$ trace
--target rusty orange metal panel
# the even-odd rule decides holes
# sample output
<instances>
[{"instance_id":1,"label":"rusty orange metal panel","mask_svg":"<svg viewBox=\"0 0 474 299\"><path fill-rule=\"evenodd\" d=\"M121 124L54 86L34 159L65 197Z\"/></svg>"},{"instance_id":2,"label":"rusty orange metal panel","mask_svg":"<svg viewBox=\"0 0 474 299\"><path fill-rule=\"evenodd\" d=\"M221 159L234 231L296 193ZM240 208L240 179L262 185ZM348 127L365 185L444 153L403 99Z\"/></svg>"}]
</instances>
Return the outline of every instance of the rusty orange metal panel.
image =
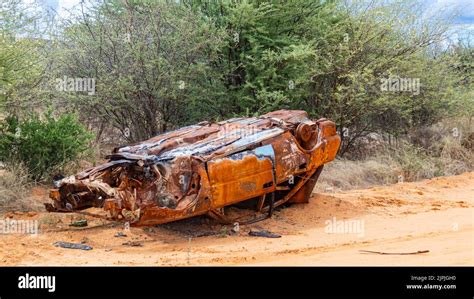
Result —
<instances>
[{"instance_id":1,"label":"rusty orange metal panel","mask_svg":"<svg viewBox=\"0 0 474 299\"><path fill-rule=\"evenodd\" d=\"M288 131L278 136L263 142L265 144L271 144L274 150L276 178L277 184L284 182L292 178L293 176L306 168L309 158L296 144L296 140L291 133Z\"/></svg>"},{"instance_id":2,"label":"rusty orange metal panel","mask_svg":"<svg viewBox=\"0 0 474 299\"><path fill-rule=\"evenodd\" d=\"M274 155L273 149L271 145L267 145L253 150L235 154L222 158L215 159L208 162L208 170L211 189L211 194L213 199L212 208L218 208L247 199L259 196L272 191L275 189L274 178L274 167L273 163Z\"/></svg>"}]
</instances>

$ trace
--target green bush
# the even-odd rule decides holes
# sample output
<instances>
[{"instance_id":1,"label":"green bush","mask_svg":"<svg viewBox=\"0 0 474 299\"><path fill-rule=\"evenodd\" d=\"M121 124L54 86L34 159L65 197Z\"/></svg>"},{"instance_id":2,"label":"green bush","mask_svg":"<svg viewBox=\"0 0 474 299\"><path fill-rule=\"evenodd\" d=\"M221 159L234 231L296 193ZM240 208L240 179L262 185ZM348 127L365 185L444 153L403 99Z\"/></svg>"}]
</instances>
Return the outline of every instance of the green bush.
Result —
<instances>
[{"instance_id":1,"label":"green bush","mask_svg":"<svg viewBox=\"0 0 474 299\"><path fill-rule=\"evenodd\" d=\"M56 119L49 112L41 117L34 115L21 120L14 116L8 116L5 120L0 123L0 161L7 165L17 163L21 163L29 170L31 180L39 181L60 170L68 162L78 159L81 154L89 148L88 144L91 140L93 136L78 122L77 117L73 114L64 114Z\"/></svg>"}]
</instances>

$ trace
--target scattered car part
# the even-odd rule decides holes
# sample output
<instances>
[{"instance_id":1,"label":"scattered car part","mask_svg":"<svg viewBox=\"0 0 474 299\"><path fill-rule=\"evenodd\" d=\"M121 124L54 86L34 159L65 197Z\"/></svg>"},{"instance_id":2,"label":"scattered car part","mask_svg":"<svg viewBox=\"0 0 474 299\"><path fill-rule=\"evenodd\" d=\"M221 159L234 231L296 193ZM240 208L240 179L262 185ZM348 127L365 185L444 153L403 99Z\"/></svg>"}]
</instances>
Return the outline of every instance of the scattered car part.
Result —
<instances>
[{"instance_id":1,"label":"scattered car part","mask_svg":"<svg viewBox=\"0 0 474 299\"><path fill-rule=\"evenodd\" d=\"M69 226L78 227L84 227L88 225L88 223L86 219L81 220L75 221L70 224L69 225Z\"/></svg>"},{"instance_id":2,"label":"scattered car part","mask_svg":"<svg viewBox=\"0 0 474 299\"><path fill-rule=\"evenodd\" d=\"M224 207L246 201L255 201L256 215L246 220L237 220L241 224L255 222L272 216L273 209L285 203L303 203L307 202L324 165L335 158L340 142L334 122L323 118L316 121L310 120L306 111L288 110L279 110L257 117L231 119L215 123L205 122L164 133L142 142L117 148L108 157L108 162L55 182L58 187L50 190L51 203L46 204L47 211L64 212L80 211L92 207L102 207L108 214L108 219L126 221L134 225L154 225L205 214L226 223L234 223L236 219L228 219L224 212Z\"/></svg>"},{"instance_id":3,"label":"scattered car part","mask_svg":"<svg viewBox=\"0 0 474 299\"><path fill-rule=\"evenodd\" d=\"M116 237L126 237L128 236L124 233L122 232L118 232L113 236Z\"/></svg>"},{"instance_id":4,"label":"scattered car part","mask_svg":"<svg viewBox=\"0 0 474 299\"><path fill-rule=\"evenodd\" d=\"M139 241L128 241L121 244L125 246L138 247L143 247L143 243Z\"/></svg>"},{"instance_id":5,"label":"scattered car part","mask_svg":"<svg viewBox=\"0 0 474 299\"><path fill-rule=\"evenodd\" d=\"M90 250L94 249L90 246L82 244L58 241L53 244L54 246L59 247L70 249L76 249L86 250Z\"/></svg>"},{"instance_id":6,"label":"scattered car part","mask_svg":"<svg viewBox=\"0 0 474 299\"><path fill-rule=\"evenodd\" d=\"M280 238L281 236L281 235L267 231L268 230L255 231L251 231L253 230L249 231L249 235L252 236L260 237L273 238Z\"/></svg>"},{"instance_id":7,"label":"scattered car part","mask_svg":"<svg viewBox=\"0 0 474 299\"><path fill-rule=\"evenodd\" d=\"M398 253L384 252L378 251L362 250L358 250L362 253L367 253L385 255L414 255L418 254L429 253L429 250L421 250L413 252L404 252Z\"/></svg>"}]
</instances>

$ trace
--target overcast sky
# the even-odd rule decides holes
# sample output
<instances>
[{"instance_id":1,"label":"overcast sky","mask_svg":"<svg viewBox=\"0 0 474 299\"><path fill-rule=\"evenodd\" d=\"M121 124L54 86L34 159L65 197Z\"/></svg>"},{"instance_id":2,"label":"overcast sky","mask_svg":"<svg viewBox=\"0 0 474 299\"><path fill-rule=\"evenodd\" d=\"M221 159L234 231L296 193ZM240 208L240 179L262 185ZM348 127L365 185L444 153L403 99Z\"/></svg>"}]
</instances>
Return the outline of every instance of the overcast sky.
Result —
<instances>
[{"instance_id":1,"label":"overcast sky","mask_svg":"<svg viewBox=\"0 0 474 299\"><path fill-rule=\"evenodd\" d=\"M456 11L458 15L451 21L452 34L455 39L460 28L463 32L470 31L471 36L474 32L474 0L423 0L427 8L424 14L427 17L438 15L448 18L451 12ZM80 0L38 0L42 7L46 10L52 9L63 17L67 16L67 11L80 3ZM34 0L25 0L25 2L32 1ZM357 0L361 2L366 0Z\"/></svg>"},{"instance_id":2,"label":"overcast sky","mask_svg":"<svg viewBox=\"0 0 474 299\"><path fill-rule=\"evenodd\" d=\"M464 34L462 35L469 36L469 41L473 41L474 35L474 0L425 0L427 6L427 10L426 15L428 16L432 14L444 16L448 17L449 13L453 11L457 12L456 13L456 17L451 21L451 39L456 40L459 34Z\"/></svg>"}]
</instances>

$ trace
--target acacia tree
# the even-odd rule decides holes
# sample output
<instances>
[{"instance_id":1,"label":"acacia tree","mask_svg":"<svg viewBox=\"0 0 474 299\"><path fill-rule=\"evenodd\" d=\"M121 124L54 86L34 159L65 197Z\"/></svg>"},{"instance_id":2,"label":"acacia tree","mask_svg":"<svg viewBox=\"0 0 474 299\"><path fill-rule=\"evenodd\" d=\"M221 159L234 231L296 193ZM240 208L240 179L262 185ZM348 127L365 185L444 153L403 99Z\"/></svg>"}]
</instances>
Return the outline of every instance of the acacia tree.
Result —
<instances>
[{"instance_id":1,"label":"acacia tree","mask_svg":"<svg viewBox=\"0 0 474 299\"><path fill-rule=\"evenodd\" d=\"M447 27L435 22L429 23L420 22L420 18L417 14L420 8L418 2L401 2L391 3L352 3L342 5L339 13L340 17L335 25L314 23L313 30L317 54L313 66L314 73L310 96L304 100L315 114L328 116L335 120L339 128L347 128L349 134L341 134L343 141L339 154L344 154L357 140L371 132L383 132L395 134L406 132L410 127L435 121L442 111L440 103L443 98L438 94L444 92L447 86L439 85L443 77L445 61L431 59L427 54L427 48L434 43L440 41ZM393 77L398 77L419 80L421 84L420 92L383 92L381 80Z\"/></svg>"},{"instance_id":2,"label":"acacia tree","mask_svg":"<svg viewBox=\"0 0 474 299\"><path fill-rule=\"evenodd\" d=\"M423 23L417 13L420 9L419 3L406 1L390 2L294 1L256 1L224 1L215 3L204 1L184 1L186 5L209 16L220 27L229 32L229 38L223 50L224 55L217 65L225 75L224 82L228 96L227 101L220 106L220 112L223 116L256 114L282 108L304 109L314 117L324 116L335 120L339 128L347 128L349 135L342 134L343 141L340 153L346 152L360 138L371 132L387 132L395 135L405 132L410 127L435 121L443 111L443 100L449 84L441 86L439 82L446 70L446 60L433 60L426 52L427 47L441 39L446 28L437 23ZM421 93L385 93L381 91L381 79L395 76L420 80L423 85Z\"/></svg>"},{"instance_id":3,"label":"acacia tree","mask_svg":"<svg viewBox=\"0 0 474 299\"><path fill-rule=\"evenodd\" d=\"M311 39L307 38L312 28L307 25L312 19L326 18L329 13L335 6L332 1L224 1L219 2L199 1L184 1L185 5L208 16L220 28L224 28L229 35L222 50L222 59L216 62L215 67L225 74L223 78L227 95L227 101L219 106L221 117L233 115L255 115L278 109L295 107L307 93L311 77L311 62L314 58L315 53Z\"/></svg>"},{"instance_id":4,"label":"acacia tree","mask_svg":"<svg viewBox=\"0 0 474 299\"><path fill-rule=\"evenodd\" d=\"M42 17L36 10L29 10L22 0L5 0L0 3L0 110L16 114L21 112L23 108L38 100L35 96L34 90L42 81L46 65L46 59L43 51L45 42L40 38L42 33L36 25L42 21Z\"/></svg>"},{"instance_id":5,"label":"acacia tree","mask_svg":"<svg viewBox=\"0 0 474 299\"><path fill-rule=\"evenodd\" d=\"M219 74L215 73L210 66L211 62L217 60L218 51L225 36L225 32L218 30L202 16L180 4L150 1L107 1L96 5L83 6L80 14L66 23L61 41L61 52L57 76L92 78L96 80L96 90L94 95L77 94L67 94L68 99L72 100L82 111L96 118L106 119L109 124L123 132L128 141L139 141L192 121L189 117L191 110L198 110L212 112L213 103L221 97Z\"/></svg>"}]
</instances>

